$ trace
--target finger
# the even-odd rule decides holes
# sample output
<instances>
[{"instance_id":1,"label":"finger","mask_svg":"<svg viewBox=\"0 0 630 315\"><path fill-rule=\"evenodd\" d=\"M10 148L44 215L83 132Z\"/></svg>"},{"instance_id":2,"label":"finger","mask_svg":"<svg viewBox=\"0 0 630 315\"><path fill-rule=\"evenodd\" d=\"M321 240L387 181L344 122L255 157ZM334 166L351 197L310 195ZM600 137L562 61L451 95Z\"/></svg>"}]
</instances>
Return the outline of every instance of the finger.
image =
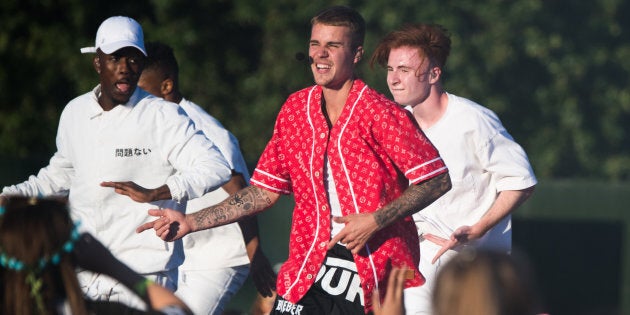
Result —
<instances>
[{"instance_id":1,"label":"finger","mask_svg":"<svg viewBox=\"0 0 630 315\"><path fill-rule=\"evenodd\" d=\"M364 243L359 241L356 241L352 243L351 248L348 249L354 254L358 254L361 250L363 247Z\"/></svg>"},{"instance_id":2,"label":"finger","mask_svg":"<svg viewBox=\"0 0 630 315\"><path fill-rule=\"evenodd\" d=\"M446 239L445 239L429 233L425 233L421 236L425 239L431 241L431 242L436 244L442 246L450 240Z\"/></svg>"},{"instance_id":3,"label":"finger","mask_svg":"<svg viewBox=\"0 0 630 315\"><path fill-rule=\"evenodd\" d=\"M404 285L405 280L408 269L398 269L398 271L395 275L395 280L394 284L395 292L394 290L395 296L399 299L401 299L403 295Z\"/></svg>"},{"instance_id":4,"label":"finger","mask_svg":"<svg viewBox=\"0 0 630 315\"><path fill-rule=\"evenodd\" d=\"M343 231L339 233L329 241L327 248L329 250L333 248L336 243L340 242L344 235L343 236Z\"/></svg>"},{"instance_id":5,"label":"finger","mask_svg":"<svg viewBox=\"0 0 630 315\"><path fill-rule=\"evenodd\" d=\"M390 273L388 280L387 288L387 292L385 296L385 301L389 301L394 294L396 294L396 288L398 281L398 277L397 275L400 270L399 268L393 268Z\"/></svg>"},{"instance_id":6,"label":"finger","mask_svg":"<svg viewBox=\"0 0 630 315\"><path fill-rule=\"evenodd\" d=\"M162 239L162 240L167 241L171 240L174 236L173 232L169 227L168 225L164 225L166 226L162 228L158 231L156 231L156 235Z\"/></svg>"},{"instance_id":7,"label":"finger","mask_svg":"<svg viewBox=\"0 0 630 315\"><path fill-rule=\"evenodd\" d=\"M129 194L125 189L119 188L115 188L115 190L114 191L119 194L122 195L130 196L130 192Z\"/></svg>"},{"instance_id":8,"label":"finger","mask_svg":"<svg viewBox=\"0 0 630 315\"><path fill-rule=\"evenodd\" d=\"M148 212L148 214L152 216L161 217L166 215L165 210L157 209L149 209Z\"/></svg>"},{"instance_id":9,"label":"finger","mask_svg":"<svg viewBox=\"0 0 630 315\"><path fill-rule=\"evenodd\" d=\"M168 234L170 229L170 223L167 218L162 218L160 219L155 221L154 228L155 231L157 236L162 237L164 234Z\"/></svg>"},{"instance_id":10,"label":"finger","mask_svg":"<svg viewBox=\"0 0 630 315\"><path fill-rule=\"evenodd\" d=\"M456 241L454 242L450 241L452 242L449 242L440 248L441 249L437 252L432 261L432 264L436 264L435 263L443 254L454 246L455 243L456 245Z\"/></svg>"},{"instance_id":11,"label":"finger","mask_svg":"<svg viewBox=\"0 0 630 315\"><path fill-rule=\"evenodd\" d=\"M339 223L346 223L348 221L347 217L343 216L345 217L332 216L334 217L332 218L334 222Z\"/></svg>"},{"instance_id":12,"label":"finger","mask_svg":"<svg viewBox=\"0 0 630 315\"><path fill-rule=\"evenodd\" d=\"M381 310L380 296L378 288L373 291L372 298L372 303L374 311L376 312ZM380 313L379 311L378 313Z\"/></svg>"},{"instance_id":13,"label":"finger","mask_svg":"<svg viewBox=\"0 0 630 315\"><path fill-rule=\"evenodd\" d=\"M152 229L155 221L151 222L148 222L141 225L137 227L136 232L136 233L140 233L149 229Z\"/></svg>"}]
</instances>

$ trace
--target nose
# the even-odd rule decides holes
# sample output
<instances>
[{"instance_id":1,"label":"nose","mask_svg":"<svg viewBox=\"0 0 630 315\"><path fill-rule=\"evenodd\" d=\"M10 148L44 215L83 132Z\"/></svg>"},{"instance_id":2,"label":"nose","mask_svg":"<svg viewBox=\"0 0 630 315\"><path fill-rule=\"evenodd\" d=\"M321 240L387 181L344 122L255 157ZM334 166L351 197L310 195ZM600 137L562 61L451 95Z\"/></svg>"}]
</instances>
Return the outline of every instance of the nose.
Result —
<instances>
[{"instance_id":1,"label":"nose","mask_svg":"<svg viewBox=\"0 0 630 315\"><path fill-rule=\"evenodd\" d=\"M394 71L389 71L387 75L387 80L388 84L394 86L399 84L400 82L400 80L398 74Z\"/></svg>"},{"instance_id":2,"label":"nose","mask_svg":"<svg viewBox=\"0 0 630 315\"><path fill-rule=\"evenodd\" d=\"M119 73L128 73L130 72L132 68L131 65L131 61L129 58L123 57L122 57L118 63L117 66L118 66L117 69Z\"/></svg>"},{"instance_id":3,"label":"nose","mask_svg":"<svg viewBox=\"0 0 630 315\"><path fill-rule=\"evenodd\" d=\"M313 58L324 58L328 57L329 54L327 48L322 46L316 46L310 48L310 54L312 57Z\"/></svg>"}]
</instances>

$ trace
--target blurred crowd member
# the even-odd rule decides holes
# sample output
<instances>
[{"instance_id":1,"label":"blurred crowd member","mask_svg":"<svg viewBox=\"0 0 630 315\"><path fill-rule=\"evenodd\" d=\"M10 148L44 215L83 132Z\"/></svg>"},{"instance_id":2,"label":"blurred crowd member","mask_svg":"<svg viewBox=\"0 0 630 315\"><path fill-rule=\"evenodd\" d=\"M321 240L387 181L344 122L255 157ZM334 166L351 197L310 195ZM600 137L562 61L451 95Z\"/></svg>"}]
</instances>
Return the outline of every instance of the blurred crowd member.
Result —
<instances>
[{"instance_id":1,"label":"blurred crowd member","mask_svg":"<svg viewBox=\"0 0 630 315\"><path fill-rule=\"evenodd\" d=\"M467 249L461 252L447 262L438 273L432 300L435 315L528 315L539 314L541 310L541 303L534 274L526 258L517 254L510 255L503 252L484 250Z\"/></svg>"},{"instance_id":2,"label":"blurred crowd member","mask_svg":"<svg viewBox=\"0 0 630 315\"><path fill-rule=\"evenodd\" d=\"M185 304L168 290L144 278L119 261L100 243L89 234L79 234L77 224L71 220L66 202L59 199L40 199L31 197L5 196L0 202L0 315L63 314L83 315L92 314L146 314L121 303L85 300L78 282L75 269L79 267L106 274L120 281L127 286L149 305L147 314L191 314Z\"/></svg>"},{"instance_id":3,"label":"blurred crowd member","mask_svg":"<svg viewBox=\"0 0 630 315\"><path fill-rule=\"evenodd\" d=\"M388 281L387 290L382 302L379 299L379 294L373 294L373 315L405 315L404 300L404 284L410 271L405 269L395 268L391 272Z\"/></svg>"}]
</instances>

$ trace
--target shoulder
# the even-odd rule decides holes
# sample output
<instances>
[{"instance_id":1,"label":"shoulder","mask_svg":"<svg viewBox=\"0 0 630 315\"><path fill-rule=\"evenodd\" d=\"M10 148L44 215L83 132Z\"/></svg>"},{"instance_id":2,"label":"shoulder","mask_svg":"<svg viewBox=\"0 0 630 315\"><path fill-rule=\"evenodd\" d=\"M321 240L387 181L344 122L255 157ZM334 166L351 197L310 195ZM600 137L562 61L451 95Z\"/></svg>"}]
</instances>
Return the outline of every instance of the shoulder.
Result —
<instances>
[{"instance_id":1,"label":"shoulder","mask_svg":"<svg viewBox=\"0 0 630 315\"><path fill-rule=\"evenodd\" d=\"M147 94L138 102L136 106L144 111L144 112L151 113L158 115L185 115L185 111L177 104L166 100L162 98Z\"/></svg>"},{"instance_id":2,"label":"shoulder","mask_svg":"<svg viewBox=\"0 0 630 315\"><path fill-rule=\"evenodd\" d=\"M182 99L179 104L179 105L190 118L197 124L201 123L206 124L215 128L219 128L224 129L224 127L218 119L211 115L205 110L200 106L186 99Z\"/></svg>"},{"instance_id":3,"label":"shoulder","mask_svg":"<svg viewBox=\"0 0 630 315\"><path fill-rule=\"evenodd\" d=\"M289 116L293 116L297 114L305 114L310 104L320 104L321 94L322 89L318 86L314 85L314 86L307 87L297 91L290 94L282 105L278 113L278 118L283 117Z\"/></svg>"},{"instance_id":4,"label":"shoulder","mask_svg":"<svg viewBox=\"0 0 630 315\"><path fill-rule=\"evenodd\" d=\"M503 129L503 126L497 114L492 110L469 99L458 96L452 94L448 94L449 98L449 106L451 106L452 114L455 118L459 118L462 124L469 124L477 128L485 127L493 129Z\"/></svg>"},{"instance_id":5,"label":"shoulder","mask_svg":"<svg viewBox=\"0 0 630 315\"><path fill-rule=\"evenodd\" d=\"M310 86L302 89L290 94L283 106L284 107L297 106L301 106L305 104L310 99L314 97L320 98L322 89L318 86L314 85L315 86Z\"/></svg>"},{"instance_id":6,"label":"shoulder","mask_svg":"<svg viewBox=\"0 0 630 315\"><path fill-rule=\"evenodd\" d=\"M64 111L69 110L75 110L77 109L86 107L85 103L97 103L97 100L95 95L93 91L92 91L85 93L74 98L68 102L64 109Z\"/></svg>"},{"instance_id":7,"label":"shoulder","mask_svg":"<svg viewBox=\"0 0 630 315\"><path fill-rule=\"evenodd\" d=\"M392 119L396 121L404 121L411 120L411 115L409 111L392 100L391 100L381 93L369 87L367 87L363 92L361 99L360 112L364 119L379 121L385 119Z\"/></svg>"}]
</instances>

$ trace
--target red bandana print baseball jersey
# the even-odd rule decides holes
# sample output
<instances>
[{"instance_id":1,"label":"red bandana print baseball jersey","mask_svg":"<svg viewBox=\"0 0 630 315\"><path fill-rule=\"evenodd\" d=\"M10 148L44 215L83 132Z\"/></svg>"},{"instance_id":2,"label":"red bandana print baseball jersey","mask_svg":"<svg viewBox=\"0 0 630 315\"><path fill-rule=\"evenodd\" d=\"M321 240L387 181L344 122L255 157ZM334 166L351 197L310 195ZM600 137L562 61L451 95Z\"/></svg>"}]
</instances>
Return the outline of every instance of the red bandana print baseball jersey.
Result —
<instances>
[{"instance_id":1,"label":"red bandana print baseball jersey","mask_svg":"<svg viewBox=\"0 0 630 315\"><path fill-rule=\"evenodd\" d=\"M277 288L279 294L294 304L303 296L313 283L325 257L331 229L331 214L325 189L324 166L324 154L329 159L343 214L368 213L376 211L396 198L408 187L409 181L415 184L448 171L435 148L419 129L408 112L369 87L360 80L355 80L341 115L331 130L321 109L322 87L315 86L296 92L289 97L278 114L272 138L267 145L254 172L251 184L278 193L286 194L293 193L295 201L290 238L288 259L279 270ZM410 217L392 224L376 233L359 254L354 255L365 297L366 310L371 310L371 294L377 285L384 294L389 269L388 260L392 266L417 270L420 255L416 228ZM406 287L424 284L424 279L418 271L413 279L406 282Z\"/></svg>"}]
</instances>

